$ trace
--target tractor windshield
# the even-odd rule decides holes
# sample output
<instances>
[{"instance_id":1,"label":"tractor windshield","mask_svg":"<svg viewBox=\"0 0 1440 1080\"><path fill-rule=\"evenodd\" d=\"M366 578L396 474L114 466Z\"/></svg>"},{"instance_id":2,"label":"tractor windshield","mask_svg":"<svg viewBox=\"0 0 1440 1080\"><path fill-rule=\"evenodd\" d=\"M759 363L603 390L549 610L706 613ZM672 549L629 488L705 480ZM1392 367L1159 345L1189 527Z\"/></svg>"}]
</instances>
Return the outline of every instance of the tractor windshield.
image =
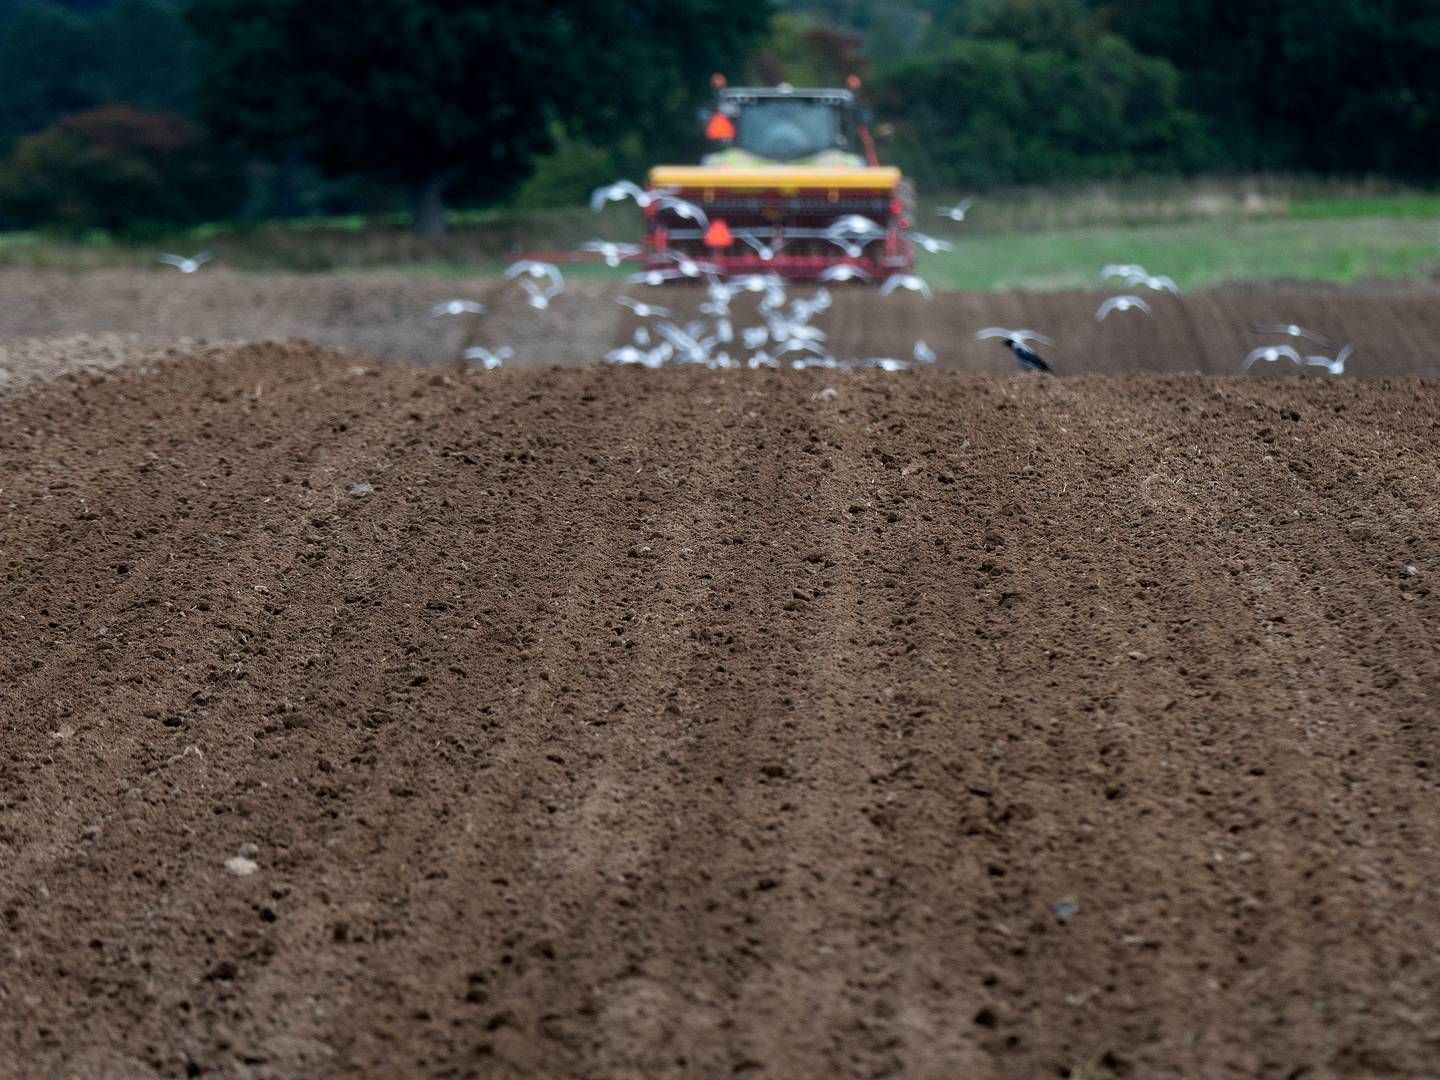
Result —
<instances>
[{"instance_id":1,"label":"tractor windshield","mask_svg":"<svg viewBox=\"0 0 1440 1080\"><path fill-rule=\"evenodd\" d=\"M735 144L740 148L763 158L776 161L789 161L821 153L834 148L846 148L847 141L839 119L839 111L834 105L802 100L763 100L745 105L739 114Z\"/></svg>"}]
</instances>

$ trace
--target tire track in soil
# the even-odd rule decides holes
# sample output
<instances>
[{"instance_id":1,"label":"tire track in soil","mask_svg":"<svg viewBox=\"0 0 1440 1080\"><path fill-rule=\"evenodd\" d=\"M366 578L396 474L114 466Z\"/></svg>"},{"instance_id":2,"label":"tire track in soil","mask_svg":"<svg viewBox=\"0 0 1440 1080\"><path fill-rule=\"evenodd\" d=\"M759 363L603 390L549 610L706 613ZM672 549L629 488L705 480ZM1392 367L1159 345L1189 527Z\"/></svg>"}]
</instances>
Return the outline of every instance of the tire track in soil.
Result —
<instances>
[{"instance_id":1,"label":"tire track in soil","mask_svg":"<svg viewBox=\"0 0 1440 1080\"><path fill-rule=\"evenodd\" d=\"M1415 944L1434 936L1433 704L1440 696L1431 571L1437 542L1434 387L1426 383L830 377L587 370L452 377L298 348L254 347L145 374L76 378L2 404L6 680L0 860L10 1013L0 1032L10 1060L72 1074L287 1076L419 1071L431 1075L1037 1075L1094 1065L1122 1075L1422 1075L1433 1050L1435 963ZM219 864L247 840L261 846L256 877L228 879ZM368 500L342 495L351 476L376 484ZM1061 897L1080 903L1068 923L1051 912Z\"/></svg>"}]
</instances>

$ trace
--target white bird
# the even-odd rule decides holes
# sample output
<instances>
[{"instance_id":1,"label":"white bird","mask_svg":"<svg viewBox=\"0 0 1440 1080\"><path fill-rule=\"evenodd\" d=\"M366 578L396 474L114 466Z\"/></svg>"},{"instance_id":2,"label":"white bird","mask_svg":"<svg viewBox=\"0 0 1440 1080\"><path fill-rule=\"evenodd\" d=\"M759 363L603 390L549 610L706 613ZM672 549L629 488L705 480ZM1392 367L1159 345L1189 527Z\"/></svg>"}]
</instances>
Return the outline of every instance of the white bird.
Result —
<instances>
[{"instance_id":1,"label":"white bird","mask_svg":"<svg viewBox=\"0 0 1440 1080\"><path fill-rule=\"evenodd\" d=\"M928 300L933 298L932 291L926 282L918 275L908 274L897 274L889 277L880 288L880 295L887 296L900 288L918 292Z\"/></svg>"},{"instance_id":2,"label":"white bird","mask_svg":"<svg viewBox=\"0 0 1440 1080\"><path fill-rule=\"evenodd\" d=\"M896 372L910 369L912 364L908 361L886 358L871 358L864 361L865 366L876 367L887 372Z\"/></svg>"},{"instance_id":3,"label":"white bird","mask_svg":"<svg viewBox=\"0 0 1440 1080\"><path fill-rule=\"evenodd\" d=\"M626 296L616 297L616 302L628 308L641 318L659 317L666 318L673 317L669 309L635 300Z\"/></svg>"},{"instance_id":4,"label":"white bird","mask_svg":"<svg viewBox=\"0 0 1440 1080\"><path fill-rule=\"evenodd\" d=\"M825 229L824 234L827 238L842 236L861 238L881 238L887 233L884 228L871 219L859 214L850 214L837 219Z\"/></svg>"},{"instance_id":5,"label":"white bird","mask_svg":"<svg viewBox=\"0 0 1440 1080\"><path fill-rule=\"evenodd\" d=\"M485 305L472 301L460 299L453 299L436 304L431 308L429 313L431 318L449 315L474 314L481 315L488 313L488 309Z\"/></svg>"},{"instance_id":6,"label":"white bird","mask_svg":"<svg viewBox=\"0 0 1440 1080\"><path fill-rule=\"evenodd\" d=\"M976 200L970 197L953 206L937 208L937 214L956 222L964 222L967 213Z\"/></svg>"},{"instance_id":7,"label":"white bird","mask_svg":"<svg viewBox=\"0 0 1440 1080\"><path fill-rule=\"evenodd\" d=\"M708 227L709 221L708 217L702 209L696 205L687 201L671 195L662 195L655 199L655 205L662 210L669 210L679 217L693 222L703 229Z\"/></svg>"},{"instance_id":8,"label":"white bird","mask_svg":"<svg viewBox=\"0 0 1440 1080\"><path fill-rule=\"evenodd\" d=\"M551 300L563 291L563 285L557 286L553 285L543 288L529 278L523 278L520 283L527 295L527 304L537 310L547 310Z\"/></svg>"},{"instance_id":9,"label":"white bird","mask_svg":"<svg viewBox=\"0 0 1440 1080\"><path fill-rule=\"evenodd\" d=\"M829 242L837 246L850 258L858 258L862 256L866 245L871 242L868 238L863 238L858 241L845 235L836 235L823 237Z\"/></svg>"},{"instance_id":10,"label":"white bird","mask_svg":"<svg viewBox=\"0 0 1440 1080\"><path fill-rule=\"evenodd\" d=\"M544 310L548 308L550 301L565 290L564 276L554 264L533 260L520 260L508 267L504 275L507 280L521 279L521 285L528 295L527 303L537 310ZM548 279L548 285L543 288L536 284L536 279Z\"/></svg>"},{"instance_id":11,"label":"white bird","mask_svg":"<svg viewBox=\"0 0 1440 1080\"><path fill-rule=\"evenodd\" d=\"M809 341L825 341L828 336L823 330L805 323L775 319L770 321L772 336L777 340L795 339Z\"/></svg>"},{"instance_id":12,"label":"white bird","mask_svg":"<svg viewBox=\"0 0 1440 1080\"><path fill-rule=\"evenodd\" d=\"M662 343L658 348L650 350L642 350L630 345L623 346L612 350L605 355L605 361L612 364L636 364L649 368L659 368L673 356L673 348L667 343Z\"/></svg>"},{"instance_id":13,"label":"white bird","mask_svg":"<svg viewBox=\"0 0 1440 1080\"><path fill-rule=\"evenodd\" d=\"M770 262L775 255L788 241L784 239L765 241L752 232L736 232L734 235L754 249L762 261Z\"/></svg>"},{"instance_id":14,"label":"white bird","mask_svg":"<svg viewBox=\"0 0 1440 1080\"><path fill-rule=\"evenodd\" d=\"M185 257L169 253L163 254L158 257L158 261L175 267L183 273L189 274L195 272L203 265L213 259L213 255L208 251L203 251L192 257Z\"/></svg>"},{"instance_id":15,"label":"white bird","mask_svg":"<svg viewBox=\"0 0 1440 1080\"><path fill-rule=\"evenodd\" d=\"M678 269L650 269L629 275L625 280L627 284L643 284L651 286L658 286L668 281L676 280L684 276Z\"/></svg>"},{"instance_id":16,"label":"white bird","mask_svg":"<svg viewBox=\"0 0 1440 1080\"><path fill-rule=\"evenodd\" d=\"M998 327L988 327L979 331L975 334L976 339L1002 338L1024 345L1031 340L1047 346L1054 347L1055 342L1044 335L1028 329L1014 330Z\"/></svg>"},{"instance_id":17,"label":"white bird","mask_svg":"<svg viewBox=\"0 0 1440 1080\"><path fill-rule=\"evenodd\" d=\"M1132 309L1137 309L1148 315L1152 313L1150 307L1142 298L1132 295L1123 295L1109 298L1101 304L1095 315L1096 321L1102 321L1113 311L1127 311Z\"/></svg>"},{"instance_id":18,"label":"white bird","mask_svg":"<svg viewBox=\"0 0 1440 1080\"><path fill-rule=\"evenodd\" d=\"M870 280L871 276L864 268L850 264L836 264L825 269L819 276L819 280L823 282L841 282L855 279Z\"/></svg>"},{"instance_id":19,"label":"white bird","mask_svg":"<svg viewBox=\"0 0 1440 1080\"><path fill-rule=\"evenodd\" d=\"M1346 344L1333 359L1322 356L1305 356L1304 361L1307 366L1320 366L1325 368L1331 376L1343 375L1346 361L1353 352L1353 345Z\"/></svg>"},{"instance_id":20,"label":"white bird","mask_svg":"<svg viewBox=\"0 0 1440 1080\"><path fill-rule=\"evenodd\" d=\"M651 335L646 325L642 324L637 326L631 342L638 346L646 348L650 347L651 343Z\"/></svg>"},{"instance_id":21,"label":"white bird","mask_svg":"<svg viewBox=\"0 0 1440 1080\"><path fill-rule=\"evenodd\" d=\"M483 347L477 346L465 349L462 355L465 360L472 361L480 361L483 365L484 370L493 370L500 367L507 360L514 358L514 350L509 346L501 346L493 351Z\"/></svg>"},{"instance_id":22,"label":"white bird","mask_svg":"<svg viewBox=\"0 0 1440 1080\"><path fill-rule=\"evenodd\" d=\"M527 259L522 259L510 265L504 273L505 280L512 280L522 275L527 275L532 278L549 278L552 284L563 284L563 278L557 266L551 263Z\"/></svg>"},{"instance_id":23,"label":"white bird","mask_svg":"<svg viewBox=\"0 0 1440 1080\"><path fill-rule=\"evenodd\" d=\"M933 349L923 339L915 343L913 354L914 359L919 363L927 365L935 364L937 360L937 356Z\"/></svg>"},{"instance_id":24,"label":"white bird","mask_svg":"<svg viewBox=\"0 0 1440 1080\"><path fill-rule=\"evenodd\" d=\"M703 363L708 359L713 347L713 342L700 339L698 335L702 330L703 324L692 325L683 330L674 324L666 322L658 325L657 330L688 363Z\"/></svg>"},{"instance_id":25,"label":"white bird","mask_svg":"<svg viewBox=\"0 0 1440 1080\"><path fill-rule=\"evenodd\" d=\"M1150 275L1143 273L1129 274L1125 279L1125 284L1132 287L1140 285L1155 291L1166 291L1176 296L1180 296L1180 291L1172 278L1162 275Z\"/></svg>"},{"instance_id":26,"label":"white bird","mask_svg":"<svg viewBox=\"0 0 1440 1080\"><path fill-rule=\"evenodd\" d=\"M718 274L721 270L717 265L710 263L702 263L683 252L671 250L664 252L665 256L674 260L682 276L689 278L696 278L703 274L710 275Z\"/></svg>"},{"instance_id":27,"label":"white bird","mask_svg":"<svg viewBox=\"0 0 1440 1080\"><path fill-rule=\"evenodd\" d=\"M1101 269L1100 276L1102 280L1117 278L1123 279L1135 276L1149 276L1146 270L1141 264L1108 264Z\"/></svg>"},{"instance_id":28,"label":"white bird","mask_svg":"<svg viewBox=\"0 0 1440 1080\"><path fill-rule=\"evenodd\" d=\"M827 356L826 350L815 342L796 339L792 339L787 341L775 351L775 356L778 357L790 352L802 351L818 357Z\"/></svg>"},{"instance_id":29,"label":"white bird","mask_svg":"<svg viewBox=\"0 0 1440 1080\"><path fill-rule=\"evenodd\" d=\"M1292 337L1305 339L1315 343L1324 348L1333 350L1337 347L1332 341L1317 333L1295 324L1251 324L1250 331L1259 334L1280 334Z\"/></svg>"},{"instance_id":30,"label":"white bird","mask_svg":"<svg viewBox=\"0 0 1440 1080\"><path fill-rule=\"evenodd\" d=\"M764 326L743 328L741 335L742 343L747 350L755 350L760 348L769 340L770 332L768 327Z\"/></svg>"},{"instance_id":31,"label":"white bird","mask_svg":"<svg viewBox=\"0 0 1440 1080\"><path fill-rule=\"evenodd\" d=\"M1261 347L1253 350L1246 356L1241 365L1241 371L1248 371L1257 360L1263 360L1272 363L1284 358L1290 360L1298 366L1302 366L1304 361L1298 352L1292 347L1287 345Z\"/></svg>"},{"instance_id":32,"label":"white bird","mask_svg":"<svg viewBox=\"0 0 1440 1080\"><path fill-rule=\"evenodd\" d=\"M632 199L642 208L648 206L656 197L653 193L642 190L639 186L628 180L623 180L594 189L591 195L590 202L592 210L597 212L608 202Z\"/></svg>"},{"instance_id":33,"label":"white bird","mask_svg":"<svg viewBox=\"0 0 1440 1080\"><path fill-rule=\"evenodd\" d=\"M751 274L735 278L729 283L729 287L736 292L767 293L778 289L783 291L784 287L783 280L776 274L772 273L762 274Z\"/></svg>"},{"instance_id":34,"label":"white bird","mask_svg":"<svg viewBox=\"0 0 1440 1080\"><path fill-rule=\"evenodd\" d=\"M580 250L584 252L600 254L606 265L612 268L618 267L624 259L641 253L643 249L639 245L598 240L594 240L581 245Z\"/></svg>"},{"instance_id":35,"label":"white bird","mask_svg":"<svg viewBox=\"0 0 1440 1080\"><path fill-rule=\"evenodd\" d=\"M943 252L949 252L954 250L954 243L916 232L908 233L910 240L931 254Z\"/></svg>"},{"instance_id":36,"label":"white bird","mask_svg":"<svg viewBox=\"0 0 1440 1080\"><path fill-rule=\"evenodd\" d=\"M747 361L746 366L751 370L755 370L761 367L765 367L778 370L779 366L779 361L768 353L762 350L752 354Z\"/></svg>"}]
</instances>

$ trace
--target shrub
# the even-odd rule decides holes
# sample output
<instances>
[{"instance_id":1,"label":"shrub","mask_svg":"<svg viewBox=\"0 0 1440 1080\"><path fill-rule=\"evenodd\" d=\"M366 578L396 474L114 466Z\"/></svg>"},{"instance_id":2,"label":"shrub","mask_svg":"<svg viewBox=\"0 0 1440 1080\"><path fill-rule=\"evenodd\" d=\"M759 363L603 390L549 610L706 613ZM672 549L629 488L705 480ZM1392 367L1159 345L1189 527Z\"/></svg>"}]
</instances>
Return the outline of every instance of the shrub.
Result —
<instances>
[{"instance_id":1,"label":"shrub","mask_svg":"<svg viewBox=\"0 0 1440 1080\"><path fill-rule=\"evenodd\" d=\"M20 226L47 225L75 233L95 229L123 231L161 224L191 224L230 213L238 203L239 189L233 166L213 151L199 129L172 113L141 111L127 105L114 105L64 116L48 129L20 140L7 161L0 165L0 214Z\"/></svg>"},{"instance_id":2,"label":"shrub","mask_svg":"<svg viewBox=\"0 0 1440 1080\"><path fill-rule=\"evenodd\" d=\"M1209 152L1199 119L1178 105L1179 75L1167 61L1144 57L1117 36L1099 35L1067 50L1027 48L1010 40L961 38L937 53L912 60L884 71L875 87L880 114L897 117L895 157L923 183L941 186L989 186L1144 173L1190 173L1206 165Z\"/></svg>"}]
</instances>

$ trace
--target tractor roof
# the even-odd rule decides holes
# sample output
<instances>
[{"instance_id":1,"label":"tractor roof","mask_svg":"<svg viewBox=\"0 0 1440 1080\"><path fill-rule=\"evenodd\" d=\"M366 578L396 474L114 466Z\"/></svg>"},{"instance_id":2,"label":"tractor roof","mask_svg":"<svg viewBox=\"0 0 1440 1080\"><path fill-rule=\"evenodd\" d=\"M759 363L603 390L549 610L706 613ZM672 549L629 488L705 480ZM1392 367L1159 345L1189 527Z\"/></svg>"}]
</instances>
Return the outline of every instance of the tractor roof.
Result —
<instances>
[{"instance_id":1,"label":"tractor roof","mask_svg":"<svg viewBox=\"0 0 1440 1080\"><path fill-rule=\"evenodd\" d=\"M854 94L847 88L796 88L782 84L776 87L738 87L722 89L719 93L720 101L740 104L764 100L787 99L802 99L841 105L850 105L854 103Z\"/></svg>"}]
</instances>

